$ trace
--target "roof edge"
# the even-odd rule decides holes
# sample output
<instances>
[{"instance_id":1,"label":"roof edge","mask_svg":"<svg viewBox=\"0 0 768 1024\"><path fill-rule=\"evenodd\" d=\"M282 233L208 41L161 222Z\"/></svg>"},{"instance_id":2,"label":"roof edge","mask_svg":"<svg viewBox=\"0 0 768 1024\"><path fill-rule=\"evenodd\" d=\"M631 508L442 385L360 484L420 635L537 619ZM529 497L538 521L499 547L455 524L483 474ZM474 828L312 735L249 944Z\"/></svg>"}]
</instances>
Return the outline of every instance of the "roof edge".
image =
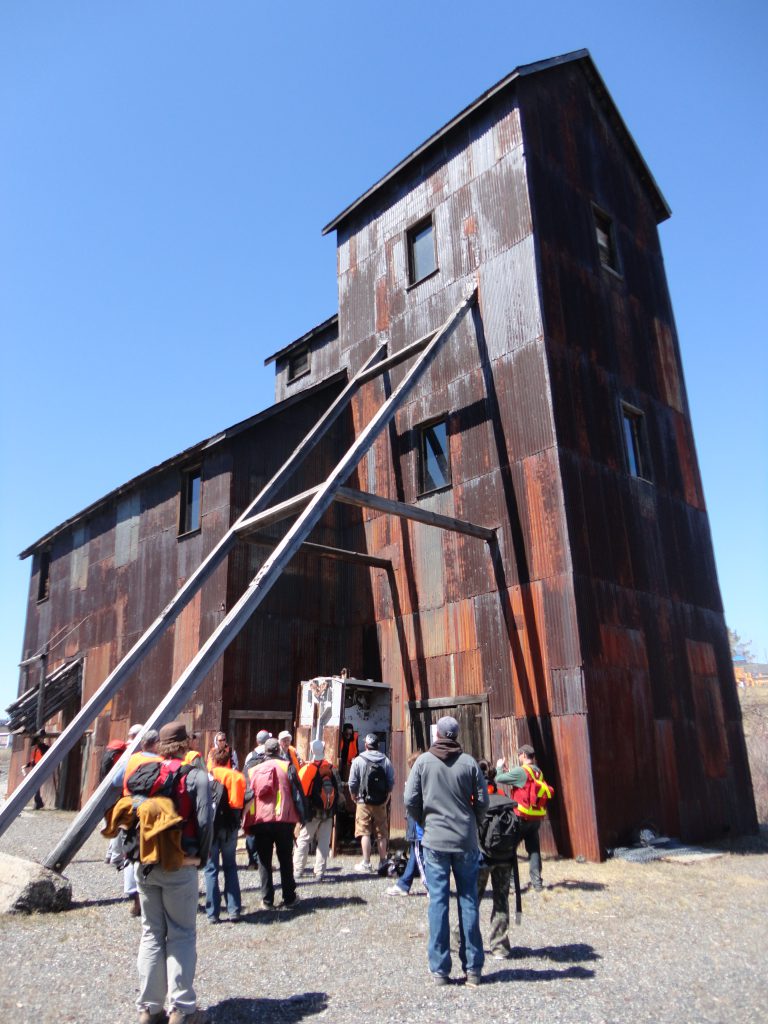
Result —
<instances>
[{"instance_id":1,"label":"roof edge","mask_svg":"<svg viewBox=\"0 0 768 1024\"><path fill-rule=\"evenodd\" d=\"M320 382L233 425L190 447L136 476L108 493L49 531L22 551L18 557L23 560L49 544L62 533L91 516L100 509L159 474L191 460L216 445L282 412L310 396L345 379L348 375L345 368Z\"/></svg>"},{"instance_id":2,"label":"roof edge","mask_svg":"<svg viewBox=\"0 0 768 1024\"><path fill-rule=\"evenodd\" d=\"M335 313L324 321L312 328L303 335L288 344L268 357L264 361L264 367L280 358L294 348L302 344L309 342L314 337L330 327L334 322L338 324L338 313Z\"/></svg>"},{"instance_id":3,"label":"roof edge","mask_svg":"<svg viewBox=\"0 0 768 1024\"><path fill-rule=\"evenodd\" d=\"M567 63L582 62L587 66L587 74L609 104L613 121L640 167L641 175L654 193L656 210L660 221L669 218L671 211L624 121L594 62L588 49L582 48L558 56L519 66L487 90L434 133L322 228L322 236L334 230L378 191L400 174L403 170L466 119L519 78L536 74Z\"/></svg>"}]
</instances>

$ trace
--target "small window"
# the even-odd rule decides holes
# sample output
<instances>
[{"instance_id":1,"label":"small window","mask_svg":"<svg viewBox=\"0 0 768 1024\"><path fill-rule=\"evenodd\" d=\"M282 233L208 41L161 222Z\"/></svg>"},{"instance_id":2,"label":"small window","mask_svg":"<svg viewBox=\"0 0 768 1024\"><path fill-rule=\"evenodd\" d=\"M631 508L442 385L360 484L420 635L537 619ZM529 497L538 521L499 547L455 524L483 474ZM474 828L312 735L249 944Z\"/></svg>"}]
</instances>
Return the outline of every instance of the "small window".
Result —
<instances>
[{"instance_id":1,"label":"small window","mask_svg":"<svg viewBox=\"0 0 768 1024\"><path fill-rule=\"evenodd\" d=\"M39 602L48 599L50 587L50 550L42 550L39 555L39 571L37 599Z\"/></svg>"},{"instance_id":2,"label":"small window","mask_svg":"<svg viewBox=\"0 0 768 1024\"><path fill-rule=\"evenodd\" d=\"M630 474L641 479L650 480L650 468L645 431L645 420L643 412L622 402L622 412L624 443L628 469Z\"/></svg>"},{"instance_id":3,"label":"small window","mask_svg":"<svg viewBox=\"0 0 768 1024\"><path fill-rule=\"evenodd\" d=\"M619 274L619 269L615 233L612 219L600 209L593 207L597 243L600 261L601 265Z\"/></svg>"},{"instance_id":4,"label":"small window","mask_svg":"<svg viewBox=\"0 0 768 1024\"><path fill-rule=\"evenodd\" d=\"M180 534L185 534L199 530L201 523L201 472L199 468L185 473L183 482L182 495L182 503L180 519Z\"/></svg>"},{"instance_id":5,"label":"small window","mask_svg":"<svg viewBox=\"0 0 768 1024\"><path fill-rule=\"evenodd\" d=\"M310 371L310 352L308 347L304 347L289 355L288 362L288 381L291 382L309 373Z\"/></svg>"},{"instance_id":6,"label":"small window","mask_svg":"<svg viewBox=\"0 0 768 1024\"><path fill-rule=\"evenodd\" d=\"M434 273L437 269L434 232L432 217L430 216L410 229L407 234L409 269L409 284L413 285Z\"/></svg>"},{"instance_id":7,"label":"small window","mask_svg":"<svg viewBox=\"0 0 768 1024\"><path fill-rule=\"evenodd\" d=\"M449 486L451 482L449 445L446 419L419 428L420 448L420 493L425 494Z\"/></svg>"}]
</instances>

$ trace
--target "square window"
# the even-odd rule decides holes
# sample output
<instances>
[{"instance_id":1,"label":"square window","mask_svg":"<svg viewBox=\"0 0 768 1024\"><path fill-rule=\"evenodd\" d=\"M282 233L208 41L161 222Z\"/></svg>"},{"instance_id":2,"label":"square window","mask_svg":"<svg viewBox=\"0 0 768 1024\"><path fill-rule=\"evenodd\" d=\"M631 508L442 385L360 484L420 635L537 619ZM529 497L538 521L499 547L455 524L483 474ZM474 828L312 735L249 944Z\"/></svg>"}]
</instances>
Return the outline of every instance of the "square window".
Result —
<instances>
[{"instance_id":1,"label":"square window","mask_svg":"<svg viewBox=\"0 0 768 1024\"><path fill-rule=\"evenodd\" d=\"M50 585L50 550L42 550L39 555L39 571L37 601L44 601L49 597Z\"/></svg>"},{"instance_id":2,"label":"square window","mask_svg":"<svg viewBox=\"0 0 768 1024\"><path fill-rule=\"evenodd\" d=\"M304 347L289 355L288 360L288 382L291 382L309 373L310 371L310 352L308 347Z\"/></svg>"},{"instance_id":3,"label":"square window","mask_svg":"<svg viewBox=\"0 0 768 1024\"><path fill-rule=\"evenodd\" d=\"M412 227L407 233L408 256L409 266L409 285L413 285L434 273L437 269L434 232L432 217L430 216Z\"/></svg>"},{"instance_id":4,"label":"square window","mask_svg":"<svg viewBox=\"0 0 768 1024\"><path fill-rule=\"evenodd\" d=\"M420 493L425 494L449 486L451 482L449 444L446 419L419 428L420 478Z\"/></svg>"},{"instance_id":5,"label":"square window","mask_svg":"<svg viewBox=\"0 0 768 1024\"><path fill-rule=\"evenodd\" d=\"M185 472L182 486L180 523L179 534L185 534L199 530L201 523L201 472L199 468Z\"/></svg>"},{"instance_id":6,"label":"square window","mask_svg":"<svg viewBox=\"0 0 768 1024\"><path fill-rule=\"evenodd\" d=\"M623 433L628 472L632 475L640 479L650 480L650 462L647 451L644 414L639 410L622 402Z\"/></svg>"},{"instance_id":7,"label":"square window","mask_svg":"<svg viewBox=\"0 0 768 1024\"><path fill-rule=\"evenodd\" d=\"M619 274L618 256L614 228L612 219L600 209L593 207L594 220L599 257L601 265Z\"/></svg>"}]
</instances>

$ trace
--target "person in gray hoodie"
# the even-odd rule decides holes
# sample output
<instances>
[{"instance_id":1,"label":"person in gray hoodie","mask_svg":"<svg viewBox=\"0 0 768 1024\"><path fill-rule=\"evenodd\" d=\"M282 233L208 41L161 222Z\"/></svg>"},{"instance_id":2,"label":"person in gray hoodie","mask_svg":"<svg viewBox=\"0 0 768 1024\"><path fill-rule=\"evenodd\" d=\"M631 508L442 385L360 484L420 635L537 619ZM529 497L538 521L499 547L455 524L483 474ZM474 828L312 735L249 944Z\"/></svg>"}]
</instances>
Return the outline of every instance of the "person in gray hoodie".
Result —
<instances>
[{"instance_id":1,"label":"person in gray hoodie","mask_svg":"<svg viewBox=\"0 0 768 1024\"><path fill-rule=\"evenodd\" d=\"M372 873L374 869L371 863L372 839L376 837L381 867L386 863L389 833L388 805L394 784L394 769L389 759L378 750L378 737L373 732L365 736L365 750L353 760L348 780L349 790L356 804L355 823L355 838L360 838L363 860L353 869L359 873Z\"/></svg>"},{"instance_id":2,"label":"person in gray hoodie","mask_svg":"<svg viewBox=\"0 0 768 1024\"><path fill-rule=\"evenodd\" d=\"M424 829L422 844L424 864L430 898L428 956L429 968L437 984L446 984L450 978L451 966L449 915L451 873L456 881L461 938L458 954L469 986L480 984L484 959L483 942L480 934L477 886L479 859L478 826L485 816L489 803L487 786L476 760L464 752L458 740L459 724L455 718L445 716L436 723L436 741L414 764L405 788L405 809Z\"/></svg>"}]
</instances>

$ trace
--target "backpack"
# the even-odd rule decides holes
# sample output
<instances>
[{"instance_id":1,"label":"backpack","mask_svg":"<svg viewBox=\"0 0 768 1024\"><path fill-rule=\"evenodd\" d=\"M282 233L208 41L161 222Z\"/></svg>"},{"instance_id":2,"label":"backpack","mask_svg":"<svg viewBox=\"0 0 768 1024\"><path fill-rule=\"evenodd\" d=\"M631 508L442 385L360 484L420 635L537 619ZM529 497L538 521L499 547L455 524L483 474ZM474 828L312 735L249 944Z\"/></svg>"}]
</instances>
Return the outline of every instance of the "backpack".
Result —
<instances>
[{"instance_id":1,"label":"backpack","mask_svg":"<svg viewBox=\"0 0 768 1024\"><path fill-rule=\"evenodd\" d=\"M358 794L360 800L367 804L376 805L381 805L385 803L389 792L387 777L383 761L370 762L366 760L366 768L361 779Z\"/></svg>"},{"instance_id":2,"label":"backpack","mask_svg":"<svg viewBox=\"0 0 768 1024\"><path fill-rule=\"evenodd\" d=\"M218 831L229 830L239 827L242 813L241 809L233 808L230 804L226 787L218 780L214 779L211 783L212 804L214 808L213 827L214 836Z\"/></svg>"},{"instance_id":3,"label":"backpack","mask_svg":"<svg viewBox=\"0 0 768 1024\"><path fill-rule=\"evenodd\" d=\"M554 794L554 790L545 780L538 766L524 765L527 777L525 785L521 788L522 796L521 805L539 813L540 817L545 814L548 801Z\"/></svg>"},{"instance_id":4,"label":"backpack","mask_svg":"<svg viewBox=\"0 0 768 1024\"><path fill-rule=\"evenodd\" d=\"M132 796L144 799L159 796L171 798L179 815L183 818L185 823L183 827L185 835L196 835L196 814L191 795L187 788L187 777L194 767L185 764L177 758L167 760L146 762L138 767L128 780L127 787Z\"/></svg>"},{"instance_id":5,"label":"backpack","mask_svg":"<svg viewBox=\"0 0 768 1024\"><path fill-rule=\"evenodd\" d=\"M112 743L104 750L100 764L99 777L101 782L107 777L118 760L127 747L126 743L114 741L114 746Z\"/></svg>"},{"instance_id":6,"label":"backpack","mask_svg":"<svg viewBox=\"0 0 768 1024\"><path fill-rule=\"evenodd\" d=\"M333 769L329 761L323 760L319 762L311 762L301 768L299 775L303 793L308 798L311 808L325 816L332 814L336 806L337 794L333 776Z\"/></svg>"},{"instance_id":7,"label":"backpack","mask_svg":"<svg viewBox=\"0 0 768 1024\"><path fill-rule=\"evenodd\" d=\"M500 795L493 795L490 799L490 805L486 816L479 827L478 833L482 851L490 861L500 862L512 860L517 846L521 839L520 830L520 819L515 813L515 802Z\"/></svg>"}]
</instances>

